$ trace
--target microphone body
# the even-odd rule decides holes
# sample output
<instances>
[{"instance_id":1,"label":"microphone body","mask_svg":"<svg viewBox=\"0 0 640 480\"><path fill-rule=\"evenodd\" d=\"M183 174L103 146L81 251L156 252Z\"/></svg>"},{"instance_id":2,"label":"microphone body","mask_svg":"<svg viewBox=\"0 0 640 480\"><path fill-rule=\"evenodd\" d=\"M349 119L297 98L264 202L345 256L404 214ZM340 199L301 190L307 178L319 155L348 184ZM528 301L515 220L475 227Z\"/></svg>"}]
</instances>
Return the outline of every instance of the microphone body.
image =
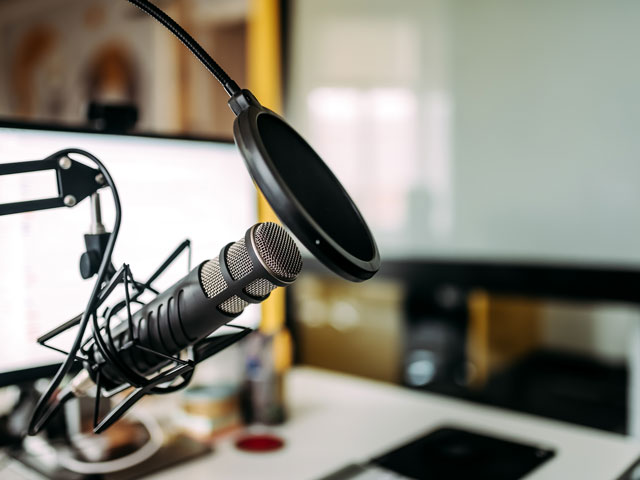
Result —
<instances>
[{"instance_id":1,"label":"microphone body","mask_svg":"<svg viewBox=\"0 0 640 480\"><path fill-rule=\"evenodd\" d=\"M196 344L240 314L249 303L258 303L266 299L271 291L278 286L286 286L294 281L302 266L302 258L293 240L282 227L274 223L263 223L252 226L246 233L244 238L223 248L219 257L201 263L188 274L132 315L133 336L131 340L127 321L121 322L110 330L110 349L115 359L142 376L157 372L171 361L154 352L173 357L186 348ZM102 384L108 389L116 388L127 382L95 343L89 349L89 360L84 365L94 381L95 371L100 371ZM146 350L135 347L136 342Z\"/></svg>"}]
</instances>

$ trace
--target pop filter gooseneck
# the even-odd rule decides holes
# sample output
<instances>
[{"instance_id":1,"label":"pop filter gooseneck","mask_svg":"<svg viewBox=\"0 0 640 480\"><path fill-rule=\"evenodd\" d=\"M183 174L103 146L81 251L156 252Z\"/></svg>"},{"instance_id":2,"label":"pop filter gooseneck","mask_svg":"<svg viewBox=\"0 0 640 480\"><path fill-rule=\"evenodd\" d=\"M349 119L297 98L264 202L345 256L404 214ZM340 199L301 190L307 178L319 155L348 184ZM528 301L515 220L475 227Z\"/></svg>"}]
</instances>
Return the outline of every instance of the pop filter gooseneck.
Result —
<instances>
[{"instance_id":1,"label":"pop filter gooseneck","mask_svg":"<svg viewBox=\"0 0 640 480\"><path fill-rule=\"evenodd\" d=\"M158 21L168 29L194 54L222 85L230 96L229 104L236 116L234 123L234 138L251 176L279 218L316 258L342 277L352 281L361 281L371 278L380 268L380 257L376 243L364 219L353 201L335 176L314 150L283 118L261 105L251 92L241 89L191 36L164 12L147 0L127 0Z\"/></svg>"}]
</instances>

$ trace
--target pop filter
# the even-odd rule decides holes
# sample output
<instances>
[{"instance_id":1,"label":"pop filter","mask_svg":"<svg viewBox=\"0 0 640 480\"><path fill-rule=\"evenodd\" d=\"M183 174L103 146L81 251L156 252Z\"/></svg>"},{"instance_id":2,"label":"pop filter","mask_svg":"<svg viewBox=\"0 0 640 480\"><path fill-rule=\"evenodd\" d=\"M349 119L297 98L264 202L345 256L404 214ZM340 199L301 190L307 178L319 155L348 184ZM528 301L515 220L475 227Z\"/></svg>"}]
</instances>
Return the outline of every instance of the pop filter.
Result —
<instances>
[{"instance_id":1,"label":"pop filter","mask_svg":"<svg viewBox=\"0 0 640 480\"><path fill-rule=\"evenodd\" d=\"M283 118L261 105L248 90L241 90L228 101L237 117L234 122L234 139L244 159L251 176L279 218L306 247L317 258L336 273L351 281L363 281L373 276L380 268L380 257L374 238L353 201L335 176L314 150Z\"/></svg>"},{"instance_id":2,"label":"pop filter","mask_svg":"<svg viewBox=\"0 0 640 480\"><path fill-rule=\"evenodd\" d=\"M128 0L161 23L180 39L218 80L230 96L229 105L236 115L234 123L234 137L252 178L280 219L314 256L339 275L351 281L361 281L371 278L380 268L380 258L376 243L365 221L347 192L319 156L297 132L282 118L270 110L262 106L249 90L242 90L193 38L164 12L147 0Z\"/></svg>"}]
</instances>

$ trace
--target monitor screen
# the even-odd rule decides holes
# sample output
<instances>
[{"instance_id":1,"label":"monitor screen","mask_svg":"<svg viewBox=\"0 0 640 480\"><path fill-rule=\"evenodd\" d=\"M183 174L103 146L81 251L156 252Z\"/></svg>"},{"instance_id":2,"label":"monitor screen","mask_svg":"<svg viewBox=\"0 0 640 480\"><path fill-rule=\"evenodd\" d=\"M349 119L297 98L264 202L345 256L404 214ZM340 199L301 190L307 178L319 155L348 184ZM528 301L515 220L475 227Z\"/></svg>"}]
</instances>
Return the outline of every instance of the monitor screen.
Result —
<instances>
[{"instance_id":1,"label":"monitor screen","mask_svg":"<svg viewBox=\"0 0 640 480\"><path fill-rule=\"evenodd\" d=\"M113 255L114 266L118 268L124 263L129 264L136 279L145 281L184 239L191 239L193 266L218 255L222 246L241 238L248 227L257 222L256 191L235 145L223 142L52 131L32 129L0 127L0 163L42 159L61 149L75 147L88 151L100 159L109 171L119 192L122 208L122 224ZM88 198L73 208L60 208L29 213L0 216L0 376L18 378L20 372L61 362L62 355L37 344L35 339L84 310L95 279L82 280L78 261L85 250L84 237L90 227L90 202ZM55 171L0 176L0 204L57 196ZM188 272L188 256L185 251L153 286L161 292ZM104 226L110 231L114 221L114 207L110 190L100 190ZM259 321L260 307L251 305L238 321L244 325L255 326ZM95 166L81 157L74 157L79 161Z\"/></svg>"}]
</instances>

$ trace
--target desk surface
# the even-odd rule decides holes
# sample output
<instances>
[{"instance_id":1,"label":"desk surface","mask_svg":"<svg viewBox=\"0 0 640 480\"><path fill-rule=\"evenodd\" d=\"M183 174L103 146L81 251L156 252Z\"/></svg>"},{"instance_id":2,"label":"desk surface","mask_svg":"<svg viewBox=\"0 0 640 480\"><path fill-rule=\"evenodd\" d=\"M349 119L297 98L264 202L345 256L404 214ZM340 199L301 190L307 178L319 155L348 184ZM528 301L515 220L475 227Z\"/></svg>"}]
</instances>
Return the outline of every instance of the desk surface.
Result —
<instances>
[{"instance_id":1,"label":"desk surface","mask_svg":"<svg viewBox=\"0 0 640 480\"><path fill-rule=\"evenodd\" d=\"M273 453L251 454L237 450L233 444L235 437L232 433L217 440L213 454L173 467L150 476L151 480L248 479L273 480L295 480L316 479L334 472L351 463L363 462L440 426L455 426L556 450L556 456L528 475L526 480L561 479L601 480L618 478L640 455L640 442L621 436L523 414L515 413L431 394L416 392L387 384L310 368L295 368L288 374L287 383L290 419L285 425L270 430L286 440L285 448ZM43 478L22 469L4 468L1 478L20 479ZM175 397L169 396L160 402L175 409Z\"/></svg>"},{"instance_id":2,"label":"desk surface","mask_svg":"<svg viewBox=\"0 0 640 480\"><path fill-rule=\"evenodd\" d=\"M416 392L386 384L310 368L296 368L289 375L287 381L290 418L287 424L271 430L285 439L287 445L280 451L262 454L252 454L239 451L233 446L233 436L222 438L217 444L213 454L151 476L153 480L198 479L229 479L298 480L319 478L354 462L362 462L440 426L451 425L556 449L556 456L526 477L531 480L578 478L582 480L613 479L622 474L640 455L640 441L591 429L479 405L435 395Z\"/></svg>"}]
</instances>

